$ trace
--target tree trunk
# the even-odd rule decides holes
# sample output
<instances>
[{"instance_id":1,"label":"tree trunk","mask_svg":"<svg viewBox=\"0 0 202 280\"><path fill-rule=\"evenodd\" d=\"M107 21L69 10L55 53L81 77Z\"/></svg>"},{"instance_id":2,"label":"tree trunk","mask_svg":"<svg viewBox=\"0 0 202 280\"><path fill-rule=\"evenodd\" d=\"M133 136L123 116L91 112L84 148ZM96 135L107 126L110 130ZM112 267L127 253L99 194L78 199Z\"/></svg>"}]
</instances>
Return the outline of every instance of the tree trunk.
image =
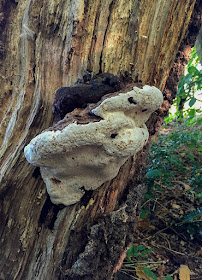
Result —
<instances>
[{"instance_id":1,"label":"tree trunk","mask_svg":"<svg viewBox=\"0 0 202 280\"><path fill-rule=\"evenodd\" d=\"M67 1L41 0L0 0L0 83L1 87L0 132L1 149L0 194L1 203L0 208L1 233L0 280L27 279L32 280L77 279L111 279L120 265L126 249L132 242L140 204L144 191L141 181L143 174L148 145L133 159L129 159L121 168L116 178L97 189L86 200L68 207L55 206L50 201L38 168L35 168L26 161L23 151L24 147L35 136L52 124L52 107L54 94L57 88L64 86L70 86L83 77L86 71L97 73L108 72L123 78L130 77L136 82L140 81L144 84L153 85L163 91L173 60L187 29L196 0L140 0L84 0ZM148 123L150 134L155 134L159 126L158 112L152 115Z\"/></svg>"}]
</instances>

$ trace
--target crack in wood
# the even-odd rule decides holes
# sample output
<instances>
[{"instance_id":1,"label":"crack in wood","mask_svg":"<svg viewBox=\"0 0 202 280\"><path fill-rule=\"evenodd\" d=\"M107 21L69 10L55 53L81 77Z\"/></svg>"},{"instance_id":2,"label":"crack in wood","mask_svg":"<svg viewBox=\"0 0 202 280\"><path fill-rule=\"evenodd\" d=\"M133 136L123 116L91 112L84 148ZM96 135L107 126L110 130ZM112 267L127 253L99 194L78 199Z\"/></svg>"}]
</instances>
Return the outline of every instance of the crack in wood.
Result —
<instances>
[{"instance_id":1,"label":"crack in wood","mask_svg":"<svg viewBox=\"0 0 202 280\"><path fill-rule=\"evenodd\" d=\"M109 26L112 12L113 7L114 3L114 0L112 0L112 1L109 6L109 15L107 20L107 24L103 40L102 50L101 52L99 64L99 73L102 73L102 65L103 55L104 47L106 39Z\"/></svg>"}]
</instances>

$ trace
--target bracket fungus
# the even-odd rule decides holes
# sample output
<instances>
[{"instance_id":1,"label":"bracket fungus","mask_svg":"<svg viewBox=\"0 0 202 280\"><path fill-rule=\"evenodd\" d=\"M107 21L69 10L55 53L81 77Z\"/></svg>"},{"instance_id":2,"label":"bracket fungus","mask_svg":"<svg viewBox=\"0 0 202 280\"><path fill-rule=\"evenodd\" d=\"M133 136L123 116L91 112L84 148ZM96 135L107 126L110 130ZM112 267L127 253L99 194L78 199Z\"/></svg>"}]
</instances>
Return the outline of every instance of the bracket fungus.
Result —
<instances>
[{"instance_id":1,"label":"bracket fungus","mask_svg":"<svg viewBox=\"0 0 202 280\"><path fill-rule=\"evenodd\" d=\"M148 140L149 134L145 124L152 112L158 109L163 101L163 96L159 89L147 85L142 88L134 87L130 85L124 90L104 96L101 101L96 104L90 104L84 109L76 109L72 112L67 114L63 120L34 138L24 150L26 158L29 162L35 166L40 166L41 174L46 186L51 199L54 204L59 204L70 205L80 201L86 190L95 190L107 181L113 179L118 173L121 166L126 162L129 157L134 155L141 150ZM85 119L87 114L88 120Z\"/></svg>"}]
</instances>

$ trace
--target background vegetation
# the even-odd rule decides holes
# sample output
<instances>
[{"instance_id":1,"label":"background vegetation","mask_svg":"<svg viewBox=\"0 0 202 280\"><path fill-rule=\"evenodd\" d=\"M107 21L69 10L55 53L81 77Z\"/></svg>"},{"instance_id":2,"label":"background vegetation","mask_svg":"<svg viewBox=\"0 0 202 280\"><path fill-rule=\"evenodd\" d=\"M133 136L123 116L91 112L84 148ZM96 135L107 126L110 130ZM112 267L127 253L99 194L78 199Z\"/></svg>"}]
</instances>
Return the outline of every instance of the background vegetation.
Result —
<instances>
[{"instance_id":1,"label":"background vegetation","mask_svg":"<svg viewBox=\"0 0 202 280\"><path fill-rule=\"evenodd\" d=\"M188 261L192 264L196 262L196 266L191 269L196 273L200 273L200 264L202 264L201 252L202 238L202 176L201 169L202 135L201 126L202 120L201 113L201 109L196 109L194 105L197 101L196 92L202 89L202 70L198 70L198 64L200 59L197 54L194 47L191 58L187 66L187 74L182 76L179 83L177 96L174 102L174 106L176 106L176 112L168 116L165 120L165 124L159 134L158 141L152 144L150 153L148 159L148 166L145 178L145 182L147 189L139 220L139 235L137 232L137 244L133 244L127 252L126 258L121 271L130 278L123 279L164 279L168 280L175 279L191 279L179 277L190 277L190 272L188 266L186 266L186 271L182 274L181 266L177 266L167 255L167 261L163 261L163 253L156 248L152 248L152 241L155 245L160 235L166 237L167 241L163 245L167 249L186 256L191 256ZM182 252L177 250L176 242L182 244ZM199 267L195 258L196 254L199 259ZM190 244L195 253L189 251ZM155 258L158 253L160 259ZM185 107L187 101L189 106ZM175 241L173 244L173 234ZM143 231L144 237L141 236Z\"/></svg>"}]
</instances>

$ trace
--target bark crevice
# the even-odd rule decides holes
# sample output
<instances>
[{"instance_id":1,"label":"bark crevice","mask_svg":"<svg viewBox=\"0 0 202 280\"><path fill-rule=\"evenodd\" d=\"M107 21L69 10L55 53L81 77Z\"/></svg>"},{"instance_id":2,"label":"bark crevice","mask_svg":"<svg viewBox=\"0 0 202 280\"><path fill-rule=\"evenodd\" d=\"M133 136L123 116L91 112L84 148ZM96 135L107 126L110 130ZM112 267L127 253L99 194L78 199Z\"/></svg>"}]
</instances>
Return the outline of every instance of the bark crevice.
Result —
<instances>
[{"instance_id":1,"label":"bark crevice","mask_svg":"<svg viewBox=\"0 0 202 280\"><path fill-rule=\"evenodd\" d=\"M103 39L102 48L100 55L99 68L99 73L100 73L104 72L102 71L103 57L103 53L105 45L107 34L107 33L109 29L111 15L114 3L115 3L114 0L112 0L109 6L109 13L107 21L106 29L105 30Z\"/></svg>"}]
</instances>

